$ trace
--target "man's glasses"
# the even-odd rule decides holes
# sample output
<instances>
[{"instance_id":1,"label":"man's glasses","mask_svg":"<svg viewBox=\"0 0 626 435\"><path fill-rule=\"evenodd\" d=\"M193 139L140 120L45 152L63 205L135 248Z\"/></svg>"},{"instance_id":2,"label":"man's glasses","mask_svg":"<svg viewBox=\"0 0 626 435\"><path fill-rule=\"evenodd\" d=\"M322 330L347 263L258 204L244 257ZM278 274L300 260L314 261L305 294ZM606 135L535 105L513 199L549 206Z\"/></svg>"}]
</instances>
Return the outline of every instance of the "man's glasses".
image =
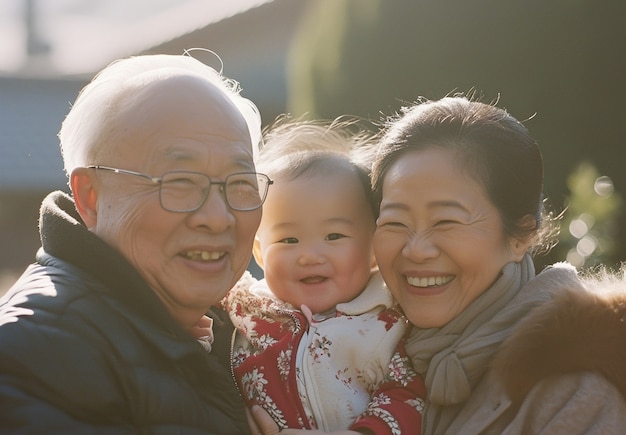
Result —
<instances>
[{"instance_id":1,"label":"man's glasses","mask_svg":"<svg viewBox=\"0 0 626 435\"><path fill-rule=\"evenodd\" d=\"M159 191L160 203L163 209L174 212L192 212L197 210L204 204L212 185L217 185L224 196L226 204L232 209L238 211L251 211L261 207L266 197L269 187L273 182L267 175L253 172L234 173L229 175L222 182L212 181L206 174L188 171L176 171L168 172L159 177L153 177L142 173L99 165L91 165L86 168L110 171L119 174L134 175L148 180L154 184L159 184Z\"/></svg>"}]
</instances>

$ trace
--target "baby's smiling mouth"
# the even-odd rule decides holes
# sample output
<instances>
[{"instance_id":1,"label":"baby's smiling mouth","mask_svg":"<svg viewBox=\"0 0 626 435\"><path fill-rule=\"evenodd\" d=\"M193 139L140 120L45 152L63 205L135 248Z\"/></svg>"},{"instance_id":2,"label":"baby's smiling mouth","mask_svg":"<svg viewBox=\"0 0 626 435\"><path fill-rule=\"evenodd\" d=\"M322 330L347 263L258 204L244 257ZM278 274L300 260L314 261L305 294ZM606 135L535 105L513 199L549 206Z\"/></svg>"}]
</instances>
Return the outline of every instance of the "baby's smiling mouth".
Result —
<instances>
[{"instance_id":1,"label":"baby's smiling mouth","mask_svg":"<svg viewBox=\"0 0 626 435\"><path fill-rule=\"evenodd\" d=\"M318 275L314 276L312 276L306 277L300 280L302 282L306 284L315 284L323 282L328 279L326 277Z\"/></svg>"},{"instance_id":2,"label":"baby's smiling mouth","mask_svg":"<svg viewBox=\"0 0 626 435\"><path fill-rule=\"evenodd\" d=\"M212 251L212 252L201 250L191 250L183 252L183 256L188 259L196 261L201 261L205 262L218 260L226 253L222 251Z\"/></svg>"}]
</instances>

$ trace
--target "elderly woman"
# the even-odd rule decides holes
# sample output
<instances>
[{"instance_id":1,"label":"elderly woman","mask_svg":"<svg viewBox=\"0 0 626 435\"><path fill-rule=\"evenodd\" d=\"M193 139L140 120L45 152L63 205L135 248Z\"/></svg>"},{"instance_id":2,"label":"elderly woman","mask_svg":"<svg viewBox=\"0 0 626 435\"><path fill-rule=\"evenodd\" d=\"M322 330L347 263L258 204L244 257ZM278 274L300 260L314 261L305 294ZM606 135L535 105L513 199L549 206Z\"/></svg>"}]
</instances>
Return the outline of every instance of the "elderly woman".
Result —
<instances>
[{"instance_id":1,"label":"elderly woman","mask_svg":"<svg viewBox=\"0 0 626 435\"><path fill-rule=\"evenodd\" d=\"M626 324L626 291L609 293L594 291L580 281L573 266L557 264L536 275L530 254L546 240L541 236L550 222L542 217L543 166L539 148L525 127L502 109L458 96L414 105L387 124L373 167L372 182L381 207L374 242L377 261L387 285L414 326L405 344L416 371L424 376L428 392L422 434L499 434L578 433L617 434L626 431Z\"/></svg>"},{"instance_id":2,"label":"elderly woman","mask_svg":"<svg viewBox=\"0 0 626 435\"><path fill-rule=\"evenodd\" d=\"M414 326L406 340L406 350L417 372L425 377L427 395L422 434L499 434L517 435L540 434L623 434L626 428L626 278L609 275L580 279L572 266L559 263L535 275L531 254L549 243L550 220L544 217L542 204L543 164L538 146L525 127L502 109L461 97L452 97L411 106L386 126L373 166L372 181L381 208L373 243L379 268L390 290ZM258 408L253 410L265 435L278 432ZM305 431L283 430L280 435L300 433Z\"/></svg>"}]
</instances>

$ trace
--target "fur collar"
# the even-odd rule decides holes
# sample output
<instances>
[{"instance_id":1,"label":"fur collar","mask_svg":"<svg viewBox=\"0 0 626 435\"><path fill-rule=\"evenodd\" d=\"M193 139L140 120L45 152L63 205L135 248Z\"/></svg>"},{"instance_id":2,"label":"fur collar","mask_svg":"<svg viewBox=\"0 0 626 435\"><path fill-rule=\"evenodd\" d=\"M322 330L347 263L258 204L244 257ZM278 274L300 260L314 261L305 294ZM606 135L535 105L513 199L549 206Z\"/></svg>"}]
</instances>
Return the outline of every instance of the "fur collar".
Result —
<instances>
[{"instance_id":1,"label":"fur collar","mask_svg":"<svg viewBox=\"0 0 626 435\"><path fill-rule=\"evenodd\" d=\"M519 404L537 382L552 375L585 371L599 372L618 388L626 400L626 275L620 278L606 274L600 278L584 281L583 287L568 289L555 295L552 300L536 308L522 321L511 336L503 344L493 361L496 374L501 377L505 388L514 403Z\"/></svg>"}]
</instances>

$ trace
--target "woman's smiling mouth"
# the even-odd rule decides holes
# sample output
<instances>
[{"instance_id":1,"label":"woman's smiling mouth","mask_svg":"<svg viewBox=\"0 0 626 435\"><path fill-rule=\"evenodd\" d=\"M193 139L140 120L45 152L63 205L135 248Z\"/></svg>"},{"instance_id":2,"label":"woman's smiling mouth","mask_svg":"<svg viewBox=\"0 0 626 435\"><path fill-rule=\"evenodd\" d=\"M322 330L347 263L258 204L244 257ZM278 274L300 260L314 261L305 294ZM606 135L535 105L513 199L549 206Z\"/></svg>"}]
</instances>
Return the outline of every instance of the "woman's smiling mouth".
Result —
<instances>
[{"instance_id":1,"label":"woman's smiling mouth","mask_svg":"<svg viewBox=\"0 0 626 435\"><path fill-rule=\"evenodd\" d=\"M406 279L408 284L415 287L434 287L443 285L449 282L454 279L454 275L448 275L446 276L442 276L420 277L413 277L407 276Z\"/></svg>"}]
</instances>

